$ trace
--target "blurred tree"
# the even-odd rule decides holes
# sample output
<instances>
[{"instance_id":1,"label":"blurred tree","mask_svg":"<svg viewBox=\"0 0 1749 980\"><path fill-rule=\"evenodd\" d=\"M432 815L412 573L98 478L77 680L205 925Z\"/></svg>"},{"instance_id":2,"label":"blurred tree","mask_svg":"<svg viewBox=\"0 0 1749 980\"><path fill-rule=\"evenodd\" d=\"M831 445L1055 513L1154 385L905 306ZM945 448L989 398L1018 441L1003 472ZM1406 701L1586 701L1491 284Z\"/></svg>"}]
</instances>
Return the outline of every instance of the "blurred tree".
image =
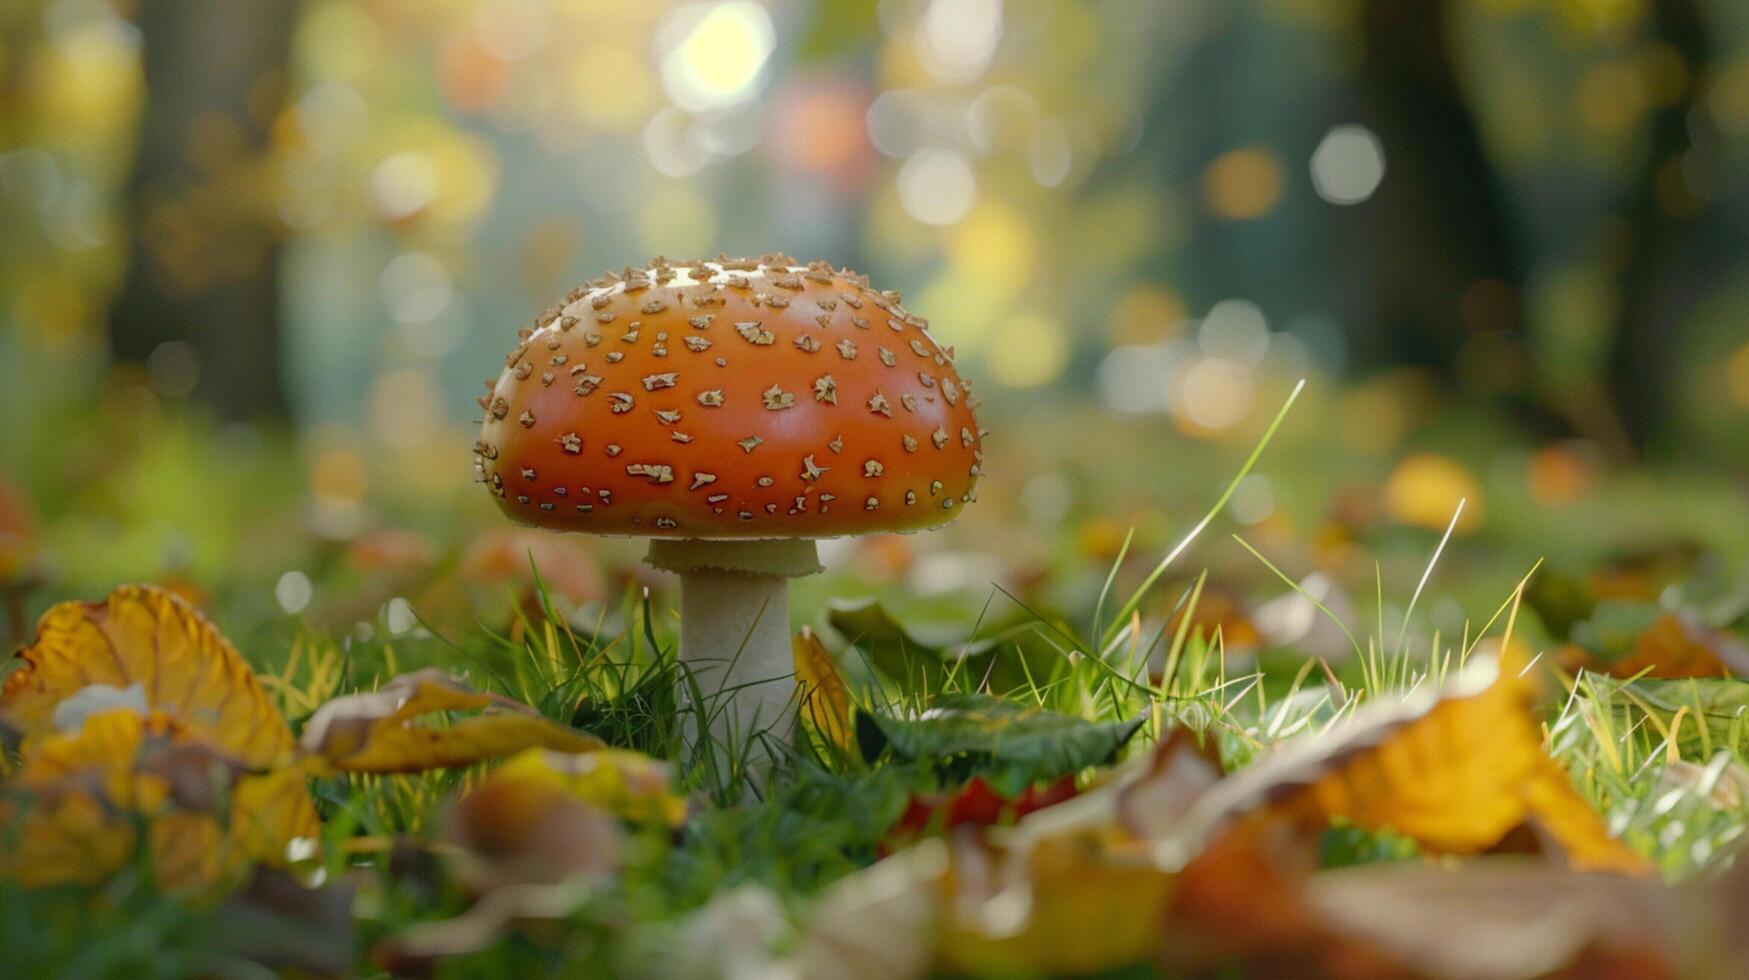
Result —
<instances>
[{"instance_id":1,"label":"blurred tree","mask_svg":"<svg viewBox=\"0 0 1749 980\"><path fill-rule=\"evenodd\" d=\"M298 4L295 0L157 0L137 4L136 21L141 37L146 96L135 165L128 189L133 226L128 277L109 316L113 352L120 361L146 361L173 341L189 346L168 348L170 387L191 393L229 419L283 414L277 274L279 240L274 173L265 153L268 131L285 100L289 50Z\"/></svg>"},{"instance_id":2,"label":"blurred tree","mask_svg":"<svg viewBox=\"0 0 1749 980\"><path fill-rule=\"evenodd\" d=\"M1712 210L1703 208L1690 181L1697 176L1704 180L1706 159L1695 137L1709 124L1699 102L1710 56L1706 24L1696 0L1655 0L1650 11L1650 43L1665 46L1680 60L1682 94L1651 109L1643 158L1622 213L1628 238L1618 277L1619 315L1613 331L1607 391L1629 439L1642 448L1655 439L1671 412L1672 341L1690 321L1696 302L1729 262L1742 259L1717 246L1721 237L1710 233Z\"/></svg>"},{"instance_id":3,"label":"blurred tree","mask_svg":"<svg viewBox=\"0 0 1749 980\"><path fill-rule=\"evenodd\" d=\"M1450 372L1466 344L1478 333L1513 339L1520 329L1517 305L1526 273L1503 183L1488 160L1454 65L1448 0L1367 0L1359 11L1364 54L1357 77L1362 118L1376 129L1389 154L1391 175L1364 213L1374 224L1370 254L1374 271L1373 328L1359 348L1362 362L1428 364Z\"/></svg>"}]
</instances>

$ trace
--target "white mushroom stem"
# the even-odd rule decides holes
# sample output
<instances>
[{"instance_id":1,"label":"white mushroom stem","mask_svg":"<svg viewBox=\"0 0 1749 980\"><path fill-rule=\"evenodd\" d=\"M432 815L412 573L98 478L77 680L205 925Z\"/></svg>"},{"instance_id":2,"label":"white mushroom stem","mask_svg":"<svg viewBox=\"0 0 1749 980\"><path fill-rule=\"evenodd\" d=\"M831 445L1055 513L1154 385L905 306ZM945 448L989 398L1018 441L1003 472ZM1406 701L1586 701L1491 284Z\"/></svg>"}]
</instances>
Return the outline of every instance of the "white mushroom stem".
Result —
<instances>
[{"instance_id":1,"label":"white mushroom stem","mask_svg":"<svg viewBox=\"0 0 1749 980\"><path fill-rule=\"evenodd\" d=\"M653 540L645 560L654 567L681 575L681 624L680 657L702 690L711 719L710 734L724 745L739 745L763 731L767 737L787 742L793 725L795 688L787 593L788 579L821 571L814 541L807 539L727 540L658 540Z\"/></svg>"}]
</instances>

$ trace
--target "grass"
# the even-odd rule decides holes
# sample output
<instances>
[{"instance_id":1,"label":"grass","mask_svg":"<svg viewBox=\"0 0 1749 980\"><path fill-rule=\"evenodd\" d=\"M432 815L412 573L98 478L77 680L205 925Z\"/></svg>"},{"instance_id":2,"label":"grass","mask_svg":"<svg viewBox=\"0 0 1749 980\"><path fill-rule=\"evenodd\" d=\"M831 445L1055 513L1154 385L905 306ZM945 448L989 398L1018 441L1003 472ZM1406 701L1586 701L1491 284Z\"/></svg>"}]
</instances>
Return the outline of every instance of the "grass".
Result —
<instances>
[{"instance_id":1,"label":"grass","mask_svg":"<svg viewBox=\"0 0 1749 980\"><path fill-rule=\"evenodd\" d=\"M913 793L943 788L946 774L927 760L869 762L808 739L790 750L766 732L717 741L708 717L719 705L676 658L673 629L636 584L583 620L567 619L537 582L537 605L519 612L506 631L477 628L450 635L428 622L397 636L386 622L342 636L300 626L256 665L294 727L332 696L368 689L405 670L438 665L615 744L678 762L677 782L699 805L678 833L644 832L632 837L623 872L564 919L443 964L445 975L664 975L689 915L741 887L769 900L780 927L798 922L819 889L869 864ZM1193 627L1211 587L1208 571L1164 582L1259 460L1298 395L1297 387L1211 509L1120 597L1116 594L1135 539L1126 536L1084 619L1044 612L1027 599L993 587L959 629L966 641L943 648L899 630L896 640L851 632L839 638L858 711L916 716L942 695L988 693L1092 721L1143 721L1127 752L1142 752L1176 726L1212 737L1230 766L1243 766L1285 739L1312 737L1342 723L1364 704L1438 684L1482 644L1516 634L1529 567L1515 589L1452 635L1413 624L1459 515L1432 549L1418 577L1390 583L1377 571L1370 605L1345 621L1242 535L1232 536L1261 576L1278 579L1340 629L1350 655L1322 660L1267 650L1256 656L1229 654L1224 632ZM1749 817L1749 781L1738 776L1749 759L1749 697L1702 683L1657 685L1581 674L1550 695L1544 715L1548 749L1618 833L1673 879L1703 872L1736 843ZM57 889L28 893L0 883L0 976L250 976L262 934L232 902L156 891L145 856L99 890ZM363 956L379 939L460 913L468 902L424 845L451 798L478 777L478 770L403 776L337 776L313 787L325 821L319 878L355 887L356 935L345 940L366 975L377 968ZM1338 827L1326 836L1327 865L1398 859L1415 853L1405 839ZM768 776L755 775L756 739L779 759ZM271 927L296 936L295 921Z\"/></svg>"},{"instance_id":2,"label":"grass","mask_svg":"<svg viewBox=\"0 0 1749 980\"><path fill-rule=\"evenodd\" d=\"M559 931L542 931L540 942L514 937L445 966L447 973L501 972L578 975L591 968L636 972L663 948L662 933L718 895L745 884L765 889L794 916L821 887L875 860L878 844L912 792L938 786L938 775L924 764L852 765L805 747L782 760L768 783L747 778L745 745L725 746L705 735L688 745L689 716L709 704L692 686L641 595L624 600L638 627L610 635L576 629L554 619L522 622L520 641L483 632L462 642L440 637L335 641L306 633L290 644L270 686L294 720L327 696L368 687L412 663L446 660L469 670L475 682L531 703L545 714L661 757L692 759L680 772L682 785L707 803L678 835L639 838L618 885L586 903ZM1415 653L1381 631L1355 643L1361 653L1342 664L1263 665L1236 671L1219 633L1207 636L1188 629L1206 579L1199 575L1178 594L1179 628L1144 633L1136 616L1105 645L1105 656L1078 655L1088 638L1062 623L1032 620L1032 630L1060 653L1050 670L1005 694L1039 706L1095 720L1146 719L1132 750L1139 751L1175 724L1210 733L1233 765L1244 765L1273 744L1340 724L1359 704L1431 684L1465 657L1480 636ZM1709 717L1704 707L1647 703L1630 684L1586 674L1552 706L1547 727L1551 751L1622 835L1674 877L1695 873L1740 836L1746 815L1742 797L1723 807L1716 798L1727 767L1745 762L1749 724L1742 716ZM170 977L226 967L235 950L214 938L227 910L193 898L158 894L144 866L131 869L93 896L74 890L0 894L0 972L11 975ZM465 772L386 777L352 776L322 780L315 789L325 818L325 878L361 880L358 948L412 925L454 914L465 905L458 893L397 867L389 841L431 830L444 802L475 775ZM863 709L904 714L943 693L980 691L988 680L958 664L930 691L894 686L859 691ZM1336 864L1401 857L1413 849L1400 839L1348 830L1330 832L1325 861ZM1152 679L1145 669L1151 653L1166 666Z\"/></svg>"}]
</instances>

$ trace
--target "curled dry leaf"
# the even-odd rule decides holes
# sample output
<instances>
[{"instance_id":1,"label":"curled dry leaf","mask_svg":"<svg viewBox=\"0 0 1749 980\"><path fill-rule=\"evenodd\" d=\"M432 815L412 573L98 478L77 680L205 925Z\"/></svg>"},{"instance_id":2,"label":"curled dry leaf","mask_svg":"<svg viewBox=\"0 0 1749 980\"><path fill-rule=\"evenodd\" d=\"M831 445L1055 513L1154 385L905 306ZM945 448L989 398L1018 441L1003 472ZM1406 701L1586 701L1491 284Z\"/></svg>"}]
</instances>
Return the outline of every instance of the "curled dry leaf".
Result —
<instances>
[{"instance_id":1,"label":"curled dry leaf","mask_svg":"<svg viewBox=\"0 0 1749 980\"><path fill-rule=\"evenodd\" d=\"M1301 888L1312 861L1295 829L1287 824L1254 822L1237 826L1211 840L1202 852L1176 875L1176 888L1163 908L1163 930L1151 957L1162 972L1172 975L1201 975L1229 971L1247 976L1382 980L1412 976L1361 943L1332 928L1306 901Z\"/></svg>"},{"instance_id":2,"label":"curled dry leaf","mask_svg":"<svg viewBox=\"0 0 1749 980\"><path fill-rule=\"evenodd\" d=\"M456 847L460 876L476 894L515 884L553 884L574 876L601 878L617 868L624 847L620 823L607 812L576 799L560 787L541 780L513 776L489 778L453 803L444 814L442 837Z\"/></svg>"},{"instance_id":3,"label":"curled dry leaf","mask_svg":"<svg viewBox=\"0 0 1749 980\"><path fill-rule=\"evenodd\" d=\"M240 655L209 622L176 596L155 587L118 588L103 603L62 603L40 620L35 642L17 655L22 664L0 690L0 725L22 737L22 766L9 782L19 830L3 857L8 873L29 884L99 880L119 868L139 847L138 828L143 825L157 876L175 885L215 882L249 863L285 864L293 842L315 838L320 825L302 775L292 768L297 749L287 724Z\"/></svg>"},{"instance_id":4,"label":"curled dry leaf","mask_svg":"<svg viewBox=\"0 0 1749 980\"><path fill-rule=\"evenodd\" d=\"M1179 818L1220 774L1218 766L1188 732L1176 732L1147 756L1125 765L1103 785L1032 813L1007 830L975 832L969 825L950 838L926 838L824 891L792 961L800 975L847 975L875 980L923 977L942 965L971 973L1091 973L1144 960L1157 949L1174 880L1171 872L1155 865L1145 832L1173 832L1147 811L1154 806Z\"/></svg>"},{"instance_id":5,"label":"curled dry leaf","mask_svg":"<svg viewBox=\"0 0 1749 980\"><path fill-rule=\"evenodd\" d=\"M1493 846L1510 831L1532 817L1556 837L1575 868L1647 874L1651 866L1639 855L1609 836L1600 819L1542 747L1542 735L1533 715L1531 683L1517 670L1488 658L1475 658L1440 691L1419 691L1399 702L1361 711L1352 722L1322 736L1297 740L1209 790L1188 817L1205 834L1236 818L1297 821L1317 828L1333 817L1370 829L1390 829L1410 837L1431 851L1475 855ZM1179 839L1172 846L1182 848L1193 841ZM1175 862L1182 864L1190 855L1179 852Z\"/></svg>"},{"instance_id":6,"label":"curled dry leaf","mask_svg":"<svg viewBox=\"0 0 1749 980\"><path fill-rule=\"evenodd\" d=\"M1313 875L1302 884L1304 908L1331 932L1406 967L1412 963L1418 975L1506 978L1556 976L1682 976L1670 939L1683 933L1682 911L1673 891L1649 880L1579 873L1540 864L1504 860L1485 862L1458 872L1431 866L1406 865L1347 869Z\"/></svg>"},{"instance_id":7,"label":"curled dry leaf","mask_svg":"<svg viewBox=\"0 0 1749 980\"><path fill-rule=\"evenodd\" d=\"M1257 976L1356 978L1443 977L1506 980L1528 977L1621 977L1736 976L1744 970L1742 890L1749 877L1740 866L1711 881L1696 879L1673 888L1654 878L1581 872L1519 858L1482 858L1456 866L1417 862L1395 862L1308 873L1307 854L1290 826L1253 823L1231 827L1180 873L1156 964L1170 975L1205 975L1217 971Z\"/></svg>"},{"instance_id":8,"label":"curled dry leaf","mask_svg":"<svg viewBox=\"0 0 1749 980\"><path fill-rule=\"evenodd\" d=\"M420 672L395 679L374 693L340 697L315 712L300 745L251 669L214 626L179 598L157 587L120 587L101 603L62 603L44 614L34 643L17 654L22 664L0 688L0 725L21 738L22 764L7 786L6 815L18 830L0 856L0 869L30 884L100 880L137 852L142 825L158 876L176 884L212 883L251 863L284 864L296 844L316 838L320 827L305 780L311 771L404 772L470 764L540 746L579 754L600 747L601 741L545 719L523 704L477 691L436 672ZM629 800L644 800L655 774L618 759L620 770L610 779L597 774L590 783L599 793L616 784ZM417 724L443 712L476 712L444 728ZM672 803L653 803L667 816Z\"/></svg>"},{"instance_id":9,"label":"curled dry leaf","mask_svg":"<svg viewBox=\"0 0 1749 980\"><path fill-rule=\"evenodd\" d=\"M23 735L27 755L31 741L54 733L56 706L94 684L125 690L136 683L143 688L145 703L235 756L247 767L261 769L289 765L296 753L296 743L286 722L246 662L215 626L171 592L151 586L122 586L101 603L66 602L53 607L41 618L34 643L16 654L23 663L0 688L0 724Z\"/></svg>"},{"instance_id":10,"label":"curled dry leaf","mask_svg":"<svg viewBox=\"0 0 1749 980\"><path fill-rule=\"evenodd\" d=\"M941 963L951 972L986 976L1035 974L1066 975L1092 974L1147 959L1159 945L1164 909L1175 887L1175 877L1140 856L1122 853L1093 836L1051 836L1022 849L988 846L964 831L952 840L948 916L940 947Z\"/></svg>"},{"instance_id":11,"label":"curled dry leaf","mask_svg":"<svg viewBox=\"0 0 1749 980\"><path fill-rule=\"evenodd\" d=\"M1210 736L1206 742L1188 727L1177 727L1155 746L1138 778L1124 781L1112 793L1116 820L1128 834L1143 840L1161 839L1178 829L1193 805L1223 778L1226 768Z\"/></svg>"},{"instance_id":12,"label":"curled dry leaf","mask_svg":"<svg viewBox=\"0 0 1749 980\"><path fill-rule=\"evenodd\" d=\"M952 846L927 840L828 890L801 949L802 965L828 950L857 959L858 976L921 977L932 967L963 971L1098 972L1152 959L1174 970L1207 970L1234 956L1268 970L1348 976L1403 976L1390 956L1344 933L1301 899L1298 881L1315 862L1311 843L1333 818L1411 836L1432 852L1479 854L1528 821L1554 840L1573 868L1645 875L1649 864L1608 834L1599 818L1545 752L1531 711L1529 683L1516 672L1477 657L1443 688L1365 710L1333 731L1286 744L1260 762L1229 776L1185 734L1169 737L1153 755L1124 765L1104 784L1005 828L957 835ZM921 963L890 951L918 945L929 948ZM1228 935L1226 946L1207 941L1213 932ZM852 943L850 922L864 928Z\"/></svg>"},{"instance_id":13,"label":"curled dry leaf","mask_svg":"<svg viewBox=\"0 0 1749 980\"><path fill-rule=\"evenodd\" d=\"M851 724L851 708L848 689L838 667L816 634L806 626L792 637L792 653L802 710L800 714L827 744L843 752L848 757L854 753L854 736Z\"/></svg>"},{"instance_id":14,"label":"curled dry leaf","mask_svg":"<svg viewBox=\"0 0 1749 980\"><path fill-rule=\"evenodd\" d=\"M463 766L537 747L572 753L592 751L604 744L598 739L546 719L532 708L502 696L481 692L437 670L423 670L395 677L374 692L341 696L325 704L312 715L302 735L301 746L320 766L339 771L386 773L419 771L434 768ZM416 724L444 712L478 712L444 727Z\"/></svg>"},{"instance_id":15,"label":"curled dry leaf","mask_svg":"<svg viewBox=\"0 0 1749 980\"><path fill-rule=\"evenodd\" d=\"M785 972L774 951L792 931L784 909L776 894L760 885L749 883L716 892L708 903L682 918L656 954L656 963L648 974L675 980L760 980L770 978L801 980Z\"/></svg>"},{"instance_id":16,"label":"curled dry leaf","mask_svg":"<svg viewBox=\"0 0 1749 980\"><path fill-rule=\"evenodd\" d=\"M301 774L292 769L258 772L176 719L157 712L144 716L126 708L91 715L77 731L49 734L37 740L7 787L13 792L0 802L0 823L11 831L0 854L0 873L29 886L99 881L121 868L141 847L140 830L158 880L169 888L214 883L253 863L283 864L294 841L315 839L320 827Z\"/></svg>"},{"instance_id":17,"label":"curled dry leaf","mask_svg":"<svg viewBox=\"0 0 1749 980\"><path fill-rule=\"evenodd\" d=\"M428 975L440 960L484 949L520 921L562 919L572 914L588 899L594 888L586 881L575 879L552 884L526 884L505 886L488 893L465 912L453 918L417 924L379 942L372 952L372 960L395 976Z\"/></svg>"},{"instance_id":18,"label":"curled dry leaf","mask_svg":"<svg viewBox=\"0 0 1749 980\"><path fill-rule=\"evenodd\" d=\"M841 977L850 980L908 980L927 976L937 956L937 935L943 919L950 870L949 847L942 839L929 839L828 886L818 898L806 928L790 960L794 975L805 977Z\"/></svg>"},{"instance_id":19,"label":"curled dry leaf","mask_svg":"<svg viewBox=\"0 0 1749 980\"><path fill-rule=\"evenodd\" d=\"M1722 631L1709 628L1690 614L1671 612L1659 616L1635 637L1632 646L1619 656L1607 657L1575 645L1564 647L1560 659L1562 667L1572 670L1583 669L1616 677L1687 678L1749 677L1749 645Z\"/></svg>"},{"instance_id":20,"label":"curled dry leaf","mask_svg":"<svg viewBox=\"0 0 1749 980\"><path fill-rule=\"evenodd\" d=\"M373 960L397 975L428 972L439 960L485 948L522 920L563 918L574 912L621 863L626 837L617 818L571 795L564 786L544 777L497 772L450 805L443 816L441 833L459 880L478 898L468 910L452 918L415 925L386 938L373 951Z\"/></svg>"}]
</instances>

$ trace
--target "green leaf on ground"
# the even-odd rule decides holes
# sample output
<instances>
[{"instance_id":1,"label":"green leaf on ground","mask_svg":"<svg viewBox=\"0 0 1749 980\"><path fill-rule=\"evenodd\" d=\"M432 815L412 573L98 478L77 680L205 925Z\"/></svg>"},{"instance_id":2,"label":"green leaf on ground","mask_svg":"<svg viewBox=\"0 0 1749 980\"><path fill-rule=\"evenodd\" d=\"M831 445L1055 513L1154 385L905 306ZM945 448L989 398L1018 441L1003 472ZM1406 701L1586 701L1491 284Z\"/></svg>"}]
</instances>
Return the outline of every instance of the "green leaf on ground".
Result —
<instances>
[{"instance_id":1,"label":"green leaf on ground","mask_svg":"<svg viewBox=\"0 0 1749 980\"><path fill-rule=\"evenodd\" d=\"M954 693L938 697L924 714L913 719L863 713L856 720L858 746L871 763L887 750L900 759L935 760L947 767L968 774L973 771L993 771L1010 778L1031 780L1054 777L1110 762L1141 726L1142 719L1095 722L983 694Z\"/></svg>"}]
</instances>

